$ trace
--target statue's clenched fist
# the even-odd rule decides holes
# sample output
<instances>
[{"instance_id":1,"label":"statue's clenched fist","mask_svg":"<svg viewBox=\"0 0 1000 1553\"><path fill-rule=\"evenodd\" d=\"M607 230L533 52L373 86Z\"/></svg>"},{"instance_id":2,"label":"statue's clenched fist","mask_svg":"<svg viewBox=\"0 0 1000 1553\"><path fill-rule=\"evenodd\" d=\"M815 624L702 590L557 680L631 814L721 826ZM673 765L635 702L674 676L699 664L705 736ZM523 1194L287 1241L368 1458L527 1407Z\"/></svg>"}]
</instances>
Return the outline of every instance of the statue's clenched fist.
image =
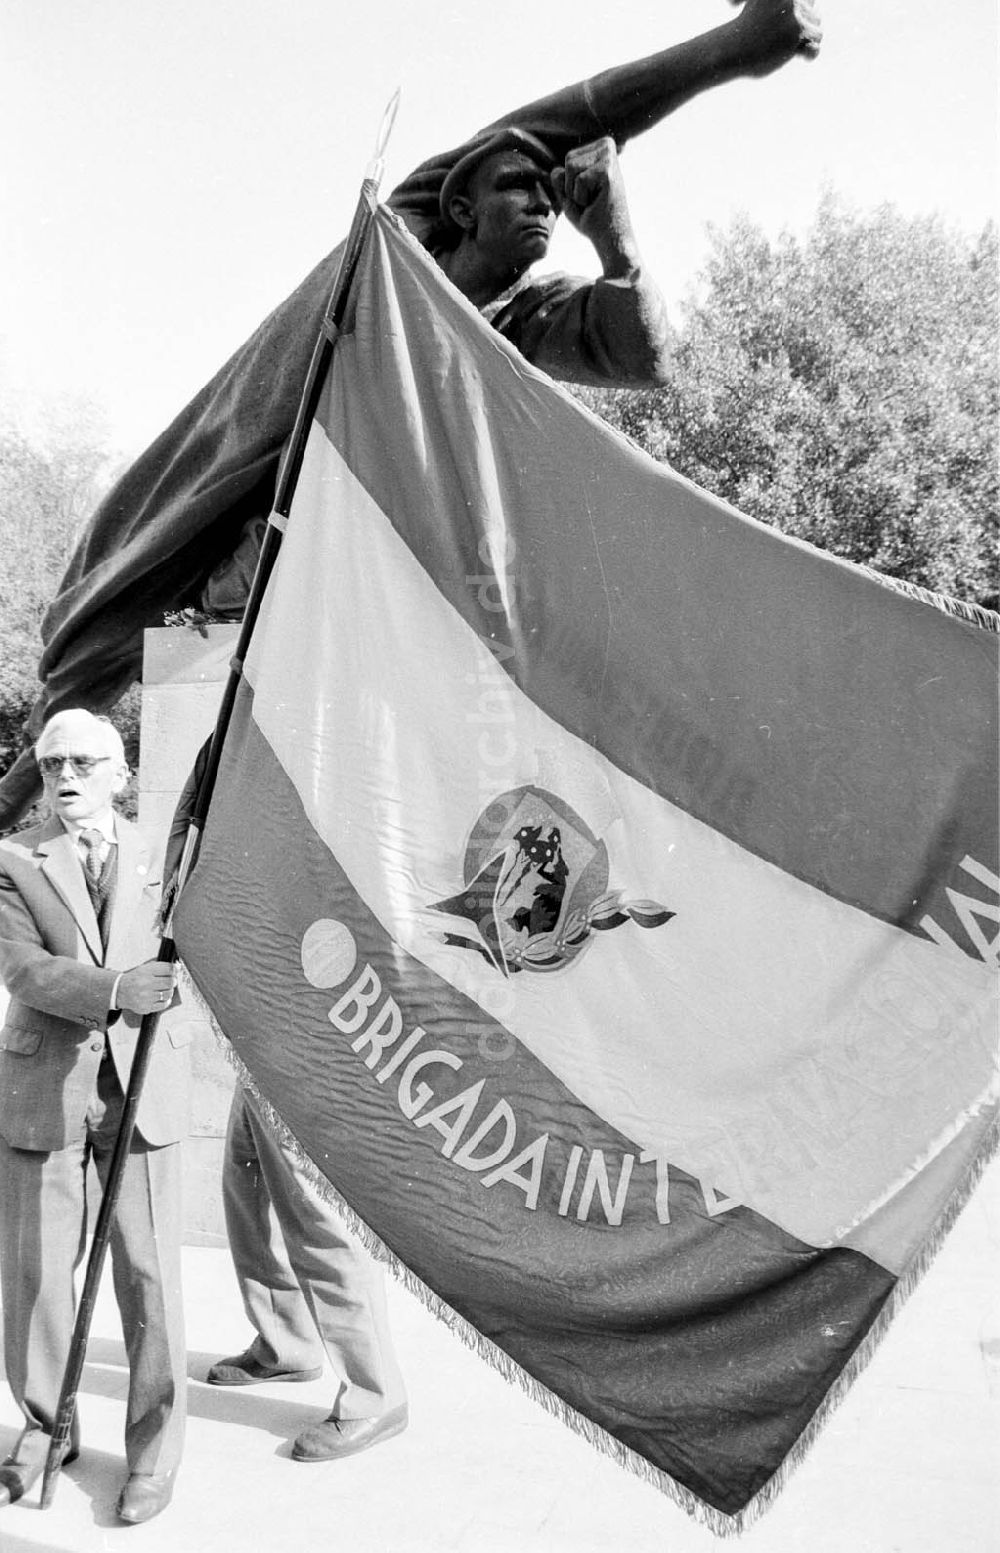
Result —
<instances>
[{"instance_id":1,"label":"statue's clenched fist","mask_svg":"<svg viewBox=\"0 0 1000 1553\"><path fill-rule=\"evenodd\" d=\"M822 25L816 8L806 0L746 0L740 15L733 24L740 30L745 73L761 76L771 73L797 54L812 58L818 54L822 38Z\"/></svg>"},{"instance_id":2,"label":"statue's clenched fist","mask_svg":"<svg viewBox=\"0 0 1000 1553\"><path fill-rule=\"evenodd\" d=\"M552 175L553 194L560 210L577 229L592 242L607 272L624 253L632 260L635 246L624 183L614 141L607 136L571 151L562 166L554 169Z\"/></svg>"}]
</instances>

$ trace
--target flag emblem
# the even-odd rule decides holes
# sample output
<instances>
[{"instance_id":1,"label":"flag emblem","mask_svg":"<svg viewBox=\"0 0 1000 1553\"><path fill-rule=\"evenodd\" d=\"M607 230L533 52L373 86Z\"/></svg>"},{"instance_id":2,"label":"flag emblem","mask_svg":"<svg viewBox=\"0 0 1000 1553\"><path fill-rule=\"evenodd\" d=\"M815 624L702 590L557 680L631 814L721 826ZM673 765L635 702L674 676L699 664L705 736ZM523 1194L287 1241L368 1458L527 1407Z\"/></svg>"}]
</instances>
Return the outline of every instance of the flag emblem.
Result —
<instances>
[{"instance_id":1,"label":"flag emblem","mask_svg":"<svg viewBox=\"0 0 1000 1553\"><path fill-rule=\"evenodd\" d=\"M648 930L665 925L675 914L652 900L622 901L620 890L609 889L609 859L606 845L567 803L543 789L528 785L506 792L493 800L475 823L465 849L463 864L464 887L454 895L432 903L431 909L463 920L468 926L462 931L449 930L440 935L445 943L480 954L505 977L521 971L550 972L569 966L587 947L594 931L607 931L631 921Z\"/></svg>"}]
</instances>

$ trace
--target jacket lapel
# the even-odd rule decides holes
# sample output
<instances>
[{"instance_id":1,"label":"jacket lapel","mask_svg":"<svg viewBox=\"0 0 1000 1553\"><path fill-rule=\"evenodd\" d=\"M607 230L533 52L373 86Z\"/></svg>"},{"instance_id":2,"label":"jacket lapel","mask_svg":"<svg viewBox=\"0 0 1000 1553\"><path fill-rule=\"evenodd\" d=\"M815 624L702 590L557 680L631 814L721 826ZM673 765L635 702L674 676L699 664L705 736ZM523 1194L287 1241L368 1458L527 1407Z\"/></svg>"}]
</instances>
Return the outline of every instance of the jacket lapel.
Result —
<instances>
[{"instance_id":1,"label":"jacket lapel","mask_svg":"<svg viewBox=\"0 0 1000 1553\"><path fill-rule=\"evenodd\" d=\"M98 923L84 877L82 864L72 840L59 821L53 818L46 827L47 834L36 844L36 853L40 855L42 872L59 895L75 920L96 963L101 964L104 958Z\"/></svg>"},{"instance_id":2,"label":"jacket lapel","mask_svg":"<svg viewBox=\"0 0 1000 1553\"><path fill-rule=\"evenodd\" d=\"M135 942L136 921L135 915L140 903L142 890L150 881L150 853L139 829L118 815L116 819L116 837L118 849L117 870L117 905L112 915L107 954L107 964L119 967L132 965L135 953L130 946Z\"/></svg>"}]
</instances>

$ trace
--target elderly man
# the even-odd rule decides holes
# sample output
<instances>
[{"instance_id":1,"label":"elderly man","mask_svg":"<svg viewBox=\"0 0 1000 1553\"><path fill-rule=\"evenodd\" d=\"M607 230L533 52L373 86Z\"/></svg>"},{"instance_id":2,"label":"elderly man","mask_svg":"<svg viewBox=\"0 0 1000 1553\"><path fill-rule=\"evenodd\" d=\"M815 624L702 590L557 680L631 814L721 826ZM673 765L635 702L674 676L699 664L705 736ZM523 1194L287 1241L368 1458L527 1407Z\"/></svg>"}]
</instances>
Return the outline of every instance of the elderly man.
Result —
<instances>
[{"instance_id":1,"label":"elderly man","mask_svg":"<svg viewBox=\"0 0 1000 1553\"><path fill-rule=\"evenodd\" d=\"M18 1500L33 1486L45 1464L74 1323L74 1273L83 1255L86 1230L85 1176L91 1158L102 1181L107 1177L142 1015L167 1009L173 999L173 967L155 960L161 875L137 830L112 809L128 778L122 740L111 723L82 709L59 713L45 725L34 751L51 813L46 822L0 841L0 975L11 995L0 1047L0 1263L7 1379L26 1420L24 1430L0 1471L0 1504ZM116 1506L121 1521L145 1522L168 1505L181 1452L185 1413L186 1363L180 1278L180 1140L187 1129L189 1057L184 1030L159 1025L110 1240L113 1271L130 1372L124 1443L129 1474ZM75 1419L67 1460L80 1449Z\"/></svg>"}]
</instances>

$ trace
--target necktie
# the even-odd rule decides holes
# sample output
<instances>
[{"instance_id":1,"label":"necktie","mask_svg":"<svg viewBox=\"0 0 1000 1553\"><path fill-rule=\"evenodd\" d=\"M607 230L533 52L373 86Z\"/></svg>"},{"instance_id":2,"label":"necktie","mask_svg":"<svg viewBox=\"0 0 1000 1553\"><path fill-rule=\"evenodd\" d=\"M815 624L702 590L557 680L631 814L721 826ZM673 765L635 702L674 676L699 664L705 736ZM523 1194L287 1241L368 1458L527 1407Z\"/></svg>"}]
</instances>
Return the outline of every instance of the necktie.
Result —
<instances>
[{"instance_id":1,"label":"necktie","mask_svg":"<svg viewBox=\"0 0 1000 1553\"><path fill-rule=\"evenodd\" d=\"M100 830L91 828L83 830L80 838L85 850L84 866L91 880L96 883L100 881L102 870L101 850L105 839Z\"/></svg>"},{"instance_id":2,"label":"necktie","mask_svg":"<svg viewBox=\"0 0 1000 1553\"><path fill-rule=\"evenodd\" d=\"M93 828L81 832L81 840L86 850L84 866L86 884L98 922L103 948L107 949L110 923L116 891L117 879L116 846L108 841L99 830ZM101 848L106 848L106 857L101 859Z\"/></svg>"}]
</instances>

